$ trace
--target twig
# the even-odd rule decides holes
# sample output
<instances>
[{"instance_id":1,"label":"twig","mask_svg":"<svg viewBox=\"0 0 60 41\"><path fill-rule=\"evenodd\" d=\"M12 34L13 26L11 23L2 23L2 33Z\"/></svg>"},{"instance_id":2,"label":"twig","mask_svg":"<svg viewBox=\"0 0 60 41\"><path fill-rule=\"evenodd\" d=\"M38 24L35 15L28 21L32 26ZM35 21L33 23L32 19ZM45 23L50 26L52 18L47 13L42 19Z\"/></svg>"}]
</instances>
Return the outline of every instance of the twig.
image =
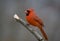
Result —
<instances>
[{"instance_id":1,"label":"twig","mask_svg":"<svg viewBox=\"0 0 60 41\"><path fill-rule=\"evenodd\" d=\"M23 19L19 18L17 14L15 14L14 17L16 20L17 21L20 23L29 31L35 36L38 41L44 41L44 39L40 36L42 35L38 35L40 34L36 32L38 31L36 31L31 28L28 28L31 26L27 25L27 24Z\"/></svg>"}]
</instances>

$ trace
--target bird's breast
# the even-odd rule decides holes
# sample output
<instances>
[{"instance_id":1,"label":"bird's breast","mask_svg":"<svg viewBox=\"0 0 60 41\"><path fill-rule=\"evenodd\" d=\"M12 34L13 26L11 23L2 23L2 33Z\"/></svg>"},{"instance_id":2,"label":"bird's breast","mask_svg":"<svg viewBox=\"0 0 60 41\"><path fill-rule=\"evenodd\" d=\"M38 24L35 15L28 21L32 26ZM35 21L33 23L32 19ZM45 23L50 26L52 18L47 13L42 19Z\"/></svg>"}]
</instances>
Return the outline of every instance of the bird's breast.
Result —
<instances>
[{"instance_id":1,"label":"bird's breast","mask_svg":"<svg viewBox=\"0 0 60 41\"><path fill-rule=\"evenodd\" d=\"M37 26L39 24L31 17L33 16L27 16L26 19L28 22L30 24L34 26Z\"/></svg>"}]
</instances>

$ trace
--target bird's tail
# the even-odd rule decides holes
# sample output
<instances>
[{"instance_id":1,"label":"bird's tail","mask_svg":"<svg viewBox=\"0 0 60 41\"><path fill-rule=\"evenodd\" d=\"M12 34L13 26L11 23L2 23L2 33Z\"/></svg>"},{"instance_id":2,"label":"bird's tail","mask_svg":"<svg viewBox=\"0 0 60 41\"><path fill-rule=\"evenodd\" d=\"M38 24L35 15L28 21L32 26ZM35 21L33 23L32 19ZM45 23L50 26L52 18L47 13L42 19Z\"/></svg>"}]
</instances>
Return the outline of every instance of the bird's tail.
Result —
<instances>
[{"instance_id":1,"label":"bird's tail","mask_svg":"<svg viewBox=\"0 0 60 41\"><path fill-rule=\"evenodd\" d=\"M47 39L48 41L48 38L42 26L38 26L42 34L46 41Z\"/></svg>"}]
</instances>

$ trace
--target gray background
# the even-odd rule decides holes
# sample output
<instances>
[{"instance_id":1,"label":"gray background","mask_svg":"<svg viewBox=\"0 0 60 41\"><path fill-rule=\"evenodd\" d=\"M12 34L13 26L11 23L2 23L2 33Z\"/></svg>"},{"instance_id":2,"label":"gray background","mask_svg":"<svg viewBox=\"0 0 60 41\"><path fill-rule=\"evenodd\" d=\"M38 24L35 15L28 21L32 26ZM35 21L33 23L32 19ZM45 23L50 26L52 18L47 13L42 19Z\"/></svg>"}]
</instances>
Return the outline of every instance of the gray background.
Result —
<instances>
[{"instance_id":1,"label":"gray background","mask_svg":"<svg viewBox=\"0 0 60 41\"><path fill-rule=\"evenodd\" d=\"M15 21L17 20L14 20L13 16L16 12L22 19L26 20L25 17L24 11L28 8L34 8L36 12L36 14L40 17L41 17L45 24L45 27L44 28L48 36L49 40L50 41L60 41L60 0L0 0L0 41L37 41L37 39L25 28L23 27L25 26L23 26L17 22Z\"/></svg>"}]
</instances>

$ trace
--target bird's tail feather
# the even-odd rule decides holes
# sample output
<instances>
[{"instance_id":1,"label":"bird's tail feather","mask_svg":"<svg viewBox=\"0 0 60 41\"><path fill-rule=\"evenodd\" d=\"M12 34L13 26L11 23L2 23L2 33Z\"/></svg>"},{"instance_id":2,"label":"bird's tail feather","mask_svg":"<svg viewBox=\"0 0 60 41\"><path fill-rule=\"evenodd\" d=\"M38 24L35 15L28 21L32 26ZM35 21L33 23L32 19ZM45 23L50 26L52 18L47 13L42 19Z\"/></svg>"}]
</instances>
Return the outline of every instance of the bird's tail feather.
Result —
<instances>
[{"instance_id":1,"label":"bird's tail feather","mask_svg":"<svg viewBox=\"0 0 60 41\"><path fill-rule=\"evenodd\" d=\"M47 41L48 39L48 38L42 26L38 26L43 36Z\"/></svg>"}]
</instances>

